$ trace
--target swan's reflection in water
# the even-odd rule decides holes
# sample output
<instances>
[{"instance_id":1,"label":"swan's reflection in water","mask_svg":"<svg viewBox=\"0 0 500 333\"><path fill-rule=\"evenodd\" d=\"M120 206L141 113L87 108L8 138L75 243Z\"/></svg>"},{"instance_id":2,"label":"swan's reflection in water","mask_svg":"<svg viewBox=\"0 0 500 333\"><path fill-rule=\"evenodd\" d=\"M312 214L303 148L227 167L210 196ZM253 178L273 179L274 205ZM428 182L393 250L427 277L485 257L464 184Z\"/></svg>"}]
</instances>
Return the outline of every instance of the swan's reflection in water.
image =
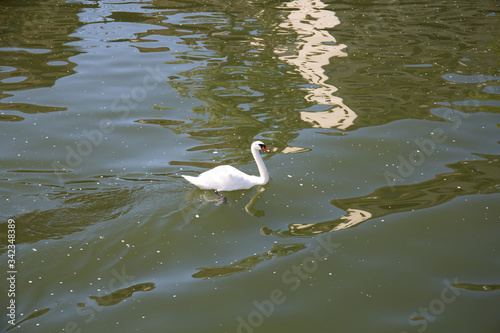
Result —
<instances>
[{"instance_id":1,"label":"swan's reflection in water","mask_svg":"<svg viewBox=\"0 0 500 333\"><path fill-rule=\"evenodd\" d=\"M301 111L301 120L312 123L314 127L346 129L352 125L357 116L348 106L344 104L342 98L333 95L338 89L327 82L329 78L326 73L324 67L328 65L332 57L346 57L345 45L337 43L335 39L326 29L330 29L341 23L334 12L325 9L326 4L319 0L296 0L286 4L284 9L291 11L279 27L292 30L298 35L296 43L276 48L275 52L280 59L295 67L302 76L317 87L308 89L307 100L321 105L331 106L325 111Z\"/></svg>"},{"instance_id":2,"label":"swan's reflection in water","mask_svg":"<svg viewBox=\"0 0 500 333\"><path fill-rule=\"evenodd\" d=\"M245 211L250 215L254 217L261 217L265 216L265 211L256 209L255 207L259 200L261 198L268 186L264 185L265 186L257 186L249 190L245 190L237 191L216 193L215 191L205 190L194 189L187 197L187 202L191 202L190 205L181 209L181 213L183 216L186 223L192 220L196 216L195 212L199 211L201 205L208 203L215 203L215 205L232 204L243 199L246 195L252 193L249 200L245 207ZM255 193L252 192L256 189Z\"/></svg>"},{"instance_id":3,"label":"swan's reflection in water","mask_svg":"<svg viewBox=\"0 0 500 333\"><path fill-rule=\"evenodd\" d=\"M251 198L245 207L245 211L250 215L256 217L261 217L265 215L265 212L262 210L258 210L254 208L254 207L262 196L263 195L266 188L261 186L257 190L257 191Z\"/></svg>"}]
</instances>

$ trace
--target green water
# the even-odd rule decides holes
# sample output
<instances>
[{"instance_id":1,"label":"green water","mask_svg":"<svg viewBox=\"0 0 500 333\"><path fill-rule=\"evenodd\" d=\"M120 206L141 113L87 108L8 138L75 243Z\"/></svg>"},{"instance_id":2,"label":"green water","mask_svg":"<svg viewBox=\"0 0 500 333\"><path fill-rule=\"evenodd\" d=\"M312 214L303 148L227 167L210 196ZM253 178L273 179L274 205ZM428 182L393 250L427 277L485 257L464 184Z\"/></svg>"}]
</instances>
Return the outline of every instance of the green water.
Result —
<instances>
[{"instance_id":1,"label":"green water","mask_svg":"<svg viewBox=\"0 0 500 333\"><path fill-rule=\"evenodd\" d=\"M15 332L475 332L500 332L500 84L499 3L495 1L262 1L25 1L2 1L0 37L0 204L2 287L0 330ZM263 157L272 179L265 186L224 194L228 203L221 203L215 193L195 189L180 176L194 175L220 164L231 164L252 175L258 172L248 148L258 138L272 150Z\"/></svg>"}]
</instances>

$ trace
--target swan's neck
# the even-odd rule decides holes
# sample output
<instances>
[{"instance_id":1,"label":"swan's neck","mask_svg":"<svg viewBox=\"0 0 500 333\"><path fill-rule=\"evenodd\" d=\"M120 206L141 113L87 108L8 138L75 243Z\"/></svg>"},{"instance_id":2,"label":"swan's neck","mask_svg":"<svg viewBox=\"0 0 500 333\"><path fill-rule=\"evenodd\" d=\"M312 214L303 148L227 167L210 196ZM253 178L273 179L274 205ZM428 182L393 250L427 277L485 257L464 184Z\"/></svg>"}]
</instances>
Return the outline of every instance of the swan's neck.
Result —
<instances>
[{"instance_id":1,"label":"swan's neck","mask_svg":"<svg viewBox=\"0 0 500 333\"><path fill-rule=\"evenodd\" d=\"M259 180L259 184L262 185L267 183L269 179L269 176L261 155L257 149L252 149L252 154L254 158L258 168L260 175Z\"/></svg>"}]
</instances>

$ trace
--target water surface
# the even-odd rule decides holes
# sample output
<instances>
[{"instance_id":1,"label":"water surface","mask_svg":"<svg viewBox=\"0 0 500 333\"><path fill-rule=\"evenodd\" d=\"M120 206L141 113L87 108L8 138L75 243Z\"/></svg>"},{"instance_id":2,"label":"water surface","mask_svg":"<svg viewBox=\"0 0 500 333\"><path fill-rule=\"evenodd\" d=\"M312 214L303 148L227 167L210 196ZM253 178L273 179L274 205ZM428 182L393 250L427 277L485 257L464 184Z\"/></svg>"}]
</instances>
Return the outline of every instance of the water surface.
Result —
<instances>
[{"instance_id":1,"label":"water surface","mask_svg":"<svg viewBox=\"0 0 500 333\"><path fill-rule=\"evenodd\" d=\"M8 219L16 224L16 325L11 327L4 315L0 328L14 332L121 332L125 331L178 332L445 332L499 332L500 171L499 6L495 1L470 2L316 1L89 1L5 1L1 14L0 115L1 161L0 165L1 263L8 263ZM195 174L221 164L230 164L252 174L258 173L248 148L258 138L272 151L263 157L272 179L266 186L226 193L227 203L221 204L214 192L197 190L180 175ZM4 310L9 299L1 297Z\"/></svg>"}]
</instances>

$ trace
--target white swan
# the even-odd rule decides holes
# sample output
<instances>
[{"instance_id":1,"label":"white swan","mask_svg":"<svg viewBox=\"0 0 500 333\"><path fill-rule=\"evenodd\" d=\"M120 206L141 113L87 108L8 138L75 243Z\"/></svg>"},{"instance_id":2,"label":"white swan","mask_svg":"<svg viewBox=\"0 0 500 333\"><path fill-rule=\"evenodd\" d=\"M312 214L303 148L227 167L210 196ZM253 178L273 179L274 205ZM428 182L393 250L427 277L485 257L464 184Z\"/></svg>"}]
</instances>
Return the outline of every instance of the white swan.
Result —
<instances>
[{"instance_id":1,"label":"white swan","mask_svg":"<svg viewBox=\"0 0 500 333\"><path fill-rule=\"evenodd\" d=\"M212 169L202 173L197 177L182 175L186 180L202 189L209 189L219 191L230 191L248 189L256 185L263 185L267 183L269 179L268 173L262 158L258 150L270 151L266 147L262 141L254 141L251 146L251 151L257 165L260 175L260 176L249 175L231 166L227 165L218 166Z\"/></svg>"}]
</instances>

